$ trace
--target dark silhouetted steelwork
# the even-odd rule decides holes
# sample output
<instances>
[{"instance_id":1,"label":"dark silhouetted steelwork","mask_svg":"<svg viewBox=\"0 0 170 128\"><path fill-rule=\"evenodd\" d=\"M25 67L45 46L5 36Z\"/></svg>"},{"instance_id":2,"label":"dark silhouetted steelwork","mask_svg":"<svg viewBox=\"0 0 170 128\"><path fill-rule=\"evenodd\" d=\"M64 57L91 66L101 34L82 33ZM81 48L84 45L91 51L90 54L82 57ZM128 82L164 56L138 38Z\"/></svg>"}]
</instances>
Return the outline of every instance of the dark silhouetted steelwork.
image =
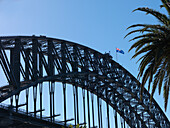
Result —
<instances>
[{"instance_id":1,"label":"dark silhouetted steelwork","mask_svg":"<svg viewBox=\"0 0 170 128\"><path fill-rule=\"evenodd\" d=\"M68 122L75 120L73 125L80 124L87 124L89 128L92 127L97 127L94 125L98 124L97 128L104 128L103 121L103 110L102 103L104 102L106 106L107 123L107 127L110 128L110 123L114 118L114 124L116 128L118 128L117 112L121 117L121 123L123 128L127 125L133 128L143 127L144 128L170 128L170 122L154 99L150 105L150 95L146 88L143 92L143 97L140 101L140 82L124 68L112 59L112 58L108 53L104 54L82 45L60 39L48 38L44 36L36 37L38 36L12 36L10 37L0 37L0 64L4 74L9 84L5 86L0 87L0 103L9 98L12 106L14 99L16 104L14 108L10 110L9 107L5 107L1 106L1 111L5 114L0 114L0 119L2 120L4 115L8 115L10 111L19 122L23 122L27 119L36 126L46 126L43 121L48 122L49 127L57 127L61 126L68 127ZM60 116L60 114L56 114L55 97L55 85L56 81L62 83L63 89L63 105L64 117L63 121L56 121L55 117ZM49 83L50 111L50 116L45 118L43 115L43 85L44 81ZM66 92L67 84L71 84L73 87L73 106L74 119L72 117L68 117L67 110L67 94ZM29 111L29 90L32 86L33 90L33 97L34 111ZM19 100L20 92L25 90L25 104L19 104ZM82 98L83 105L83 122L80 122L80 104L79 99ZM20 106L26 106L25 112L20 112ZM111 113L110 108L113 108L113 118L110 118ZM79 97L80 92L78 88L82 88L82 97ZM96 94L97 101L93 99ZM9 56L7 55L6 51L10 52ZM94 109L98 110L96 115ZM21 58L23 58L23 62L21 62ZM39 96L39 104L37 102ZM96 102L96 109L94 104ZM25 80L21 80L22 77ZM12 97L15 96L15 99Z\"/></svg>"}]
</instances>

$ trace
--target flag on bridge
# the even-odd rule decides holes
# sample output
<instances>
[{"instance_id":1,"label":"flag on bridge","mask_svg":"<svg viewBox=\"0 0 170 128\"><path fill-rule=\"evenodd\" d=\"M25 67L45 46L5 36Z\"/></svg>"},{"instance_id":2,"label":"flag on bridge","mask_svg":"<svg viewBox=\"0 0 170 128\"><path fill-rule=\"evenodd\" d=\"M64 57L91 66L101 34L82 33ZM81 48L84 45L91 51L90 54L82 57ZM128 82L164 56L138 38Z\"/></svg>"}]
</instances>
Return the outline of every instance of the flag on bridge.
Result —
<instances>
[{"instance_id":1,"label":"flag on bridge","mask_svg":"<svg viewBox=\"0 0 170 128\"><path fill-rule=\"evenodd\" d=\"M116 52L118 52L124 54L124 51L119 49L120 48L116 48Z\"/></svg>"}]
</instances>

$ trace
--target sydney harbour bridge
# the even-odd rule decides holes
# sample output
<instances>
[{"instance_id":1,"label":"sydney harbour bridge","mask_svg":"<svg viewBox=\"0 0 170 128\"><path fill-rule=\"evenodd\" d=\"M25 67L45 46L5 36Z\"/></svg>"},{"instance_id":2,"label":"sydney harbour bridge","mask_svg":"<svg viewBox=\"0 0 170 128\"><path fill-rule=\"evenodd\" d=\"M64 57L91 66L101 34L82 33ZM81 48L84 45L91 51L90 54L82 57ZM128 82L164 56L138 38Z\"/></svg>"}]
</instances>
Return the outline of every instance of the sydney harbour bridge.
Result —
<instances>
[{"instance_id":1,"label":"sydney harbour bridge","mask_svg":"<svg viewBox=\"0 0 170 128\"><path fill-rule=\"evenodd\" d=\"M119 64L113 60L109 54L104 54L80 44L74 43L69 41L41 36L9 36L7 37L0 37L0 75L6 76L7 84L0 83L0 127L5 128L31 128L50 127L54 128L67 127L71 124L74 128L78 124L87 126L87 128L140 128L170 128L170 122L155 100L150 104L150 93L144 88L142 99L140 99L140 82ZM61 111L56 110L62 106ZM56 88L60 86L60 90Z\"/></svg>"}]
</instances>

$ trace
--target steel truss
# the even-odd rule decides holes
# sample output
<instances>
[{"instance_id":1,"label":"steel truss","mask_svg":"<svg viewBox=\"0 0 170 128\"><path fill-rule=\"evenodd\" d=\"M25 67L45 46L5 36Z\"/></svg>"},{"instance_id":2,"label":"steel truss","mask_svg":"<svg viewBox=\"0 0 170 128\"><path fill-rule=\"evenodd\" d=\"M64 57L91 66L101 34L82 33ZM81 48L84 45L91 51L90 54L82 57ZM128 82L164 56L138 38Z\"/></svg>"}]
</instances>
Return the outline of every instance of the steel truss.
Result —
<instances>
[{"instance_id":1,"label":"steel truss","mask_svg":"<svg viewBox=\"0 0 170 128\"><path fill-rule=\"evenodd\" d=\"M78 87L82 88L84 115L84 124L91 122L94 128L95 126L94 118L98 118L98 127L101 128L103 127L102 121L101 100L105 100L107 107L107 120L108 128L110 128L109 107L110 105L115 111L115 127L117 128L117 112L121 116L128 125L133 128L170 128L170 122L154 99L152 103L150 103L150 93L144 88L142 101L140 98L140 90L141 90L139 81L120 65L113 60L109 54L104 54L79 44L59 39L49 38L42 36L38 37L34 36L16 36L12 37L0 37L0 63L4 73L10 85L2 86L0 89L0 102L1 102L15 95L16 107L16 112L20 106L18 103L19 94L22 90L26 90L26 104L26 113L29 114L28 107L28 96L29 88L33 86L34 106L34 110L33 113L35 118L38 112L40 113L40 118L42 118L43 107L42 106L42 94L43 82L47 81L49 82L50 108L50 120L51 122L55 121L55 117L60 115L55 115L55 108L54 104L55 100L54 95L55 82L61 82L63 85L64 109L64 125L66 126L68 121L73 119L67 119L66 104L66 90L67 84L73 85L74 103L74 117L75 125L80 124L79 119L78 92ZM98 117L94 116L93 95L97 95ZM40 91L40 109L36 110L37 100L37 87ZM89 101L91 95L92 117L90 116ZM85 102L85 97L87 98L87 107L88 115L86 115ZM10 57L8 57L6 51L10 51ZM84 90L88 92L85 96ZM21 82L21 77L25 79ZM13 101L13 98L11 98L11 105ZM21 58L23 58L23 62L21 62ZM43 75L44 71L47 75ZM86 116L88 116L88 120L86 120Z\"/></svg>"}]
</instances>

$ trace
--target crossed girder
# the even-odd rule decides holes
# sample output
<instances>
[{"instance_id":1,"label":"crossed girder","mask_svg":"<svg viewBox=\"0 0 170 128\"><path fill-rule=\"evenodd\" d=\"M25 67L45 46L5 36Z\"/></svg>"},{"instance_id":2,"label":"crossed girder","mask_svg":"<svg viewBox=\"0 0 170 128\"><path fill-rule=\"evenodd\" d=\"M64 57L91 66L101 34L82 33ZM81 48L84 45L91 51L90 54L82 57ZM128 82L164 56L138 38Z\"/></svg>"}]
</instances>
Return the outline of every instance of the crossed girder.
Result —
<instances>
[{"instance_id":1,"label":"crossed girder","mask_svg":"<svg viewBox=\"0 0 170 128\"><path fill-rule=\"evenodd\" d=\"M20 92L29 88L30 87L36 87L46 81L48 81L52 83L59 82L63 83L64 87L68 84L70 84L76 87L80 87L94 94L99 98L103 100L107 103L107 111L109 111L108 107L110 105L126 122L129 126L135 128L141 127L160 128L158 127L166 128L170 128L170 123L164 113L154 99L152 103L150 103L150 95L148 91L144 88L142 101L140 98L140 85L139 81L126 70L122 66L115 62L109 54L103 54L99 52L79 44L63 40L51 38L48 38L44 36L37 37L35 36L15 36L13 37L0 37L0 63L2 67L4 73L8 81L9 85L3 86L0 89L0 102L4 101L14 95L19 95ZM6 51L10 51L10 57L8 57ZM25 79L22 82L21 78ZM109 116L109 112L108 113L108 118ZM65 119L66 121L66 114ZM109 118L108 120L109 125Z\"/></svg>"}]
</instances>

